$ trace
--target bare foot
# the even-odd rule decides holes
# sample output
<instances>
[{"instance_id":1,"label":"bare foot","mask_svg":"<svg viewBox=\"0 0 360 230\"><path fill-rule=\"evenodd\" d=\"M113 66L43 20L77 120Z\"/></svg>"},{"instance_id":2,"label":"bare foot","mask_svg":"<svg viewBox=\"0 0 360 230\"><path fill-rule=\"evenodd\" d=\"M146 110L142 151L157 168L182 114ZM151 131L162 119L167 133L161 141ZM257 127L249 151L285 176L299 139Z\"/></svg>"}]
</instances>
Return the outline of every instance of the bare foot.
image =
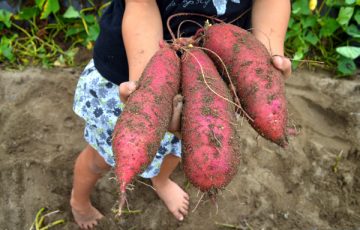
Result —
<instances>
[{"instance_id":1,"label":"bare foot","mask_svg":"<svg viewBox=\"0 0 360 230\"><path fill-rule=\"evenodd\" d=\"M179 187L176 183L169 179L164 180L160 180L155 177L153 178L152 179L153 185L156 191L156 192L165 204L169 210L175 217L177 220L182 221L187 214L188 212L189 202L189 198L188 194Z\"/></svg>"},{"instance_id":2,"label":"bare foot","mask_svg":"<svg viewBox=\"0 0 360 230\"><path fill-rule=\"evenodd\" d=\"M82 229L91 229L97 225L97 221L104 217L103 216L95 207L93 207L90 202L88 205L82 206L78 205L72 198L71 203L72 211L75 221L79 226Z\"/></svg>"}]
</instances>

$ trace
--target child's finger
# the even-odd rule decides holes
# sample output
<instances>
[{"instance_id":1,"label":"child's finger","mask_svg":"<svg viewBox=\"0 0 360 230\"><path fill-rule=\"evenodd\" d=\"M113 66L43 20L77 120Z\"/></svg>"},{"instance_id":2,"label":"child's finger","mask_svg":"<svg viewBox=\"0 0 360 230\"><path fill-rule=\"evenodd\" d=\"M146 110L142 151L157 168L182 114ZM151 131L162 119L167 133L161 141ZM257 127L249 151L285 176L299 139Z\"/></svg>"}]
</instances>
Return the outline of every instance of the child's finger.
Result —
<instances>
[{"instance_id":1,"label":"child's finger","mask_svg":"<svg viewBox=\"0 0 360 230\"><path fill-rule=\"evenodd\" d=\"M273 55L272 58L272 62L274 66L282 72L286 80L291 74L291 63L290 59L287 58L283 56L277 55Z\"/></svg>"},{"instance_id":2,"label":"child's finger","mask_svg":"<svg viewBox=\"0 0 360 230\"><path fill-rule=\"evenodd\" d=\"M173 112L171 121L169 125L169 131L174 132L179 131L180 129L180 125L181 115L183 103L183 96L179 94L175 96L173 100Z\"/></svg>"},{"instance_id":3,"label":"child's finger","mask_svg":"<svg viewBox=\"0 0 360 230\"><path fill-rule=\"evenodd\" d=\"M120 100L125 103L126 103L127 99L128 99L129 95L135 91L137 87L137 83L134 81L127 81L129 82L124 82L119 85L119 92Z\"/></svg>"}]
</instances>

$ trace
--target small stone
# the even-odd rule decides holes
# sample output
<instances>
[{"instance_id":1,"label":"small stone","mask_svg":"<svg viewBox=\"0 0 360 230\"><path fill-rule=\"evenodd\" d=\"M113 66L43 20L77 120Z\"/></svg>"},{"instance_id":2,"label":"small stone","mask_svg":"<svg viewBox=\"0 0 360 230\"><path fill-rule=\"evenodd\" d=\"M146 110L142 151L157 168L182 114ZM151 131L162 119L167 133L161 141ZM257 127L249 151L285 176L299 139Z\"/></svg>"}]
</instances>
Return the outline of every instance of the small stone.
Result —
<instances>
[{"instance_id":1,"label":"small stone","mask_svg":"<svg viewBox=\"0 0 360 230\"><path fill-rule=\"evenodd\" d=\"M56 148L58 152L62 152L64 148L62 145L58 145Z\"/></svg>"},{"instance_id":2,"label":"small stone","mask_svg":"<svg viewBox=\"0 0 360 230\"><path fill-rule=\"evenodd\" d=\"M286 221L289 217L289 213L287 212L286 212L284 214L283 212L283 217Z\"/></svg>"},{"instance_id":3,"label":"small stone","mask_svg":"<svg viewBox=\"0 0 360 230\"><path fill-rule=\"evenodd\" d=\"M67 128L72 128L74 125L75 124L72 118L70 117L66 117L64 121L64 126Z\"/></svg>"},{"instance_id":4,"label":"small stone","mask_svg":"<svg viewBox=\"0 0 360 230\"><path fill-rule=\"evenodd\" d=\"M16 78L15 81L16 84L19 85L20 85L24 83L24 79L22 78Z\"/></svg>"},{"instance_id":5,"label":"small stone","mask_svg":"<svg viewBox=\"0 0 360 230\"><path fill-rule=\"evenodd\" d=\"M269 214L269 218L272 220L276 219L275 218L275 215L273 214Z\"/></svg>"}]
</instances>

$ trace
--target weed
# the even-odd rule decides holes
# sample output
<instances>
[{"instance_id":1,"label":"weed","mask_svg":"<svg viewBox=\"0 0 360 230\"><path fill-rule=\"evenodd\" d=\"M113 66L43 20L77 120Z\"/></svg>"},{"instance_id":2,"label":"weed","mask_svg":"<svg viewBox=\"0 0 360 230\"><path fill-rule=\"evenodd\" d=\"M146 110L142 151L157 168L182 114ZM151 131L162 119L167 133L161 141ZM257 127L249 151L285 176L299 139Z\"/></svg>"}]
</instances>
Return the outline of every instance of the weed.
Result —
<instances>
[{"instance_id":1,"label":"weed","mask_svg":"<svg viewBox=\"0 0 360 230\"><path fill-rule=\"evenodd\" d=\"M62 219L54 221L46 225L44 224L45 222L45 218L47 218L59 212L58 210L50 212L46 214L42 214L45 210L45 208L41 208L37 213L35 219L30 228L30 230L46 230L50 229L50 228L60 224L63 224L65 221Z\"/></svg>"}]
</instances>

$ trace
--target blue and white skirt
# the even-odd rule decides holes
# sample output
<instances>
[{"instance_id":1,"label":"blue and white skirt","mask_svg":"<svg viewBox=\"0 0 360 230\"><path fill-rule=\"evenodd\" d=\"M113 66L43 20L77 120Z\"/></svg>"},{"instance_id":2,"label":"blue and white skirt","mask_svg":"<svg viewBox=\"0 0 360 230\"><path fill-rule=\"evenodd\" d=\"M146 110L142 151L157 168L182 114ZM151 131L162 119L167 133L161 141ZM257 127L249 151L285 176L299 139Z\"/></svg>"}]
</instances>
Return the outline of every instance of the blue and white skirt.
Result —
<instances>
[{"instance_id":1,"label":"blue and white skirt","mask_svg":"<svg viewBox=\"0 0 360 230\"><path fill-rule=\"evenodd\" d=\"M102 156L109 165L115 166L115 163L111 144L112 134L117 120L125 105L120 101L119 94L119 87L111 82L102 77L95 67L92 59L84 70L79 79L75 93L74 100L73 109L75 113L86 121L84 133L85 140ZM145 171L140 175L145 178L151 178L155 176L159 173L162 162L165 156L170 153L178 157L181 157L181 142L176 136L171 133L167 132L161 142L161 145L154 158Z\"/></svg>"}]
</instances>

